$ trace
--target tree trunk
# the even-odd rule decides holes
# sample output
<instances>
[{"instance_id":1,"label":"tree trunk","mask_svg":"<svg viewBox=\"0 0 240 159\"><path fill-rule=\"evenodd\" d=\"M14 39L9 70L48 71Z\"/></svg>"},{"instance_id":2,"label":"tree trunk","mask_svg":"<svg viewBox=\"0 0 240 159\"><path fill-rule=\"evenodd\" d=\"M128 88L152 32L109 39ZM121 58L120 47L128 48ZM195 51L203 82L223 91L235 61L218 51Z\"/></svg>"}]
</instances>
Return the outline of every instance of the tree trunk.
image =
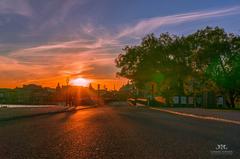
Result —
<instances>
[{"instance_id":1,"label":"tree trunk","mask_svg":"<svg viewBox=\"0 0 240 159\"><path fill-rule=\"evenodd\" d=\"M231 107L234 108L235 108L235 99L233 95L231 95L230 98Z\"/></svg>"},{"instance_id":2,"label":"tree trunk","mask_svg":"<svg viewBox=\"0 0 240 159\"><path fill-rule=\"evenodd\" d=\"M234 92L233 91L229 91L228 96L228 101L230 108L235 108L235 101Z\"/></svg>"},{"instance_id":3,"label":"tree trunk","mask_svg":"<svg viewBox=\"0 0 240 159\"><path fill-rule=\"evenodd\" d=\"M231 108L231 105L228 99L227 98L226 103L227 107L230 108Z\"/></svg>"}]
</instances>

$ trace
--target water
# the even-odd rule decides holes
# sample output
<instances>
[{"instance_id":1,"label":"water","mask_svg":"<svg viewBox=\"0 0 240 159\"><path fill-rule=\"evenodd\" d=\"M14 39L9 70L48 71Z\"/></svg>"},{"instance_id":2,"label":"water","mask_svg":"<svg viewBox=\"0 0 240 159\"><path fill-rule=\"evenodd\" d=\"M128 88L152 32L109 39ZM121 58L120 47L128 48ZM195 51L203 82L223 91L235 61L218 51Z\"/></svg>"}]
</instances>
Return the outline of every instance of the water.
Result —
<instances>
[{"instance_id":1,"label":"water","mask_svg":"<svg viewBox=\"0 0 240 159\"><path fill-rule=\"evenodd\" d=\"M0 107L15 108L37 108L52 107L56 107L56 105L14 105L4 104L0 104Z\"/></svg>"}]
</instances>

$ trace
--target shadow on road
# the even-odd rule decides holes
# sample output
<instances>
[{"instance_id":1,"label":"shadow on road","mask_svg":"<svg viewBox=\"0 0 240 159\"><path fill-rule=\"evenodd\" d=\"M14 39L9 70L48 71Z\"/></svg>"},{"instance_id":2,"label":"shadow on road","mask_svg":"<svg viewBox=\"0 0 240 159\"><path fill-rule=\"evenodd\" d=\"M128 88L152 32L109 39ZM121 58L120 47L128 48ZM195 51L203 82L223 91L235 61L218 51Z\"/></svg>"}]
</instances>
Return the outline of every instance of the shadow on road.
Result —
<instances>
[{"instance_id":1,"label":"shadow on road","mask_svg":"<svg viewBox=\"0 0 240 159\"><path fill-rule=\"evenodd\" d=\"M92 108L96 107L94 106L85 106L87 107L75 108L67 108L63 110L52 112L48 112L40 113L32 114L22 115L18 116L18 115L12 117L0 118L0 122L15 120L30 118L42 116L56 115L57 114L63 113L67 116L65 117L68 117L72 115L78 111L81 110Z\"/></svg>"}]
</instances>

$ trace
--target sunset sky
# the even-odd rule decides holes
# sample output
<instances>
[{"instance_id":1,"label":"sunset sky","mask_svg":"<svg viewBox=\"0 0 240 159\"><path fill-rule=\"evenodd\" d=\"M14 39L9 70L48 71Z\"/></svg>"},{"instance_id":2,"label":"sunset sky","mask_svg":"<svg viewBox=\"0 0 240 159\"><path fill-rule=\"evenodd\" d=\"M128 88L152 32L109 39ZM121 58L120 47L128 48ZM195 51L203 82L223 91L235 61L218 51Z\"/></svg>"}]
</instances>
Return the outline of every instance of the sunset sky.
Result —
<instances>
[{"instance_id":1,"label":"sunset sky","mask_svg":"<svg viewBox=\"0 0 240 159\"><path fill-rule=\"evenodd\" d=\"M152 32L157 35L163 32L168 32L180 35L188 34L206 26L219 26L224 28L229 32L240 34L240 0L170 0L55 0L0 0L0 87L11 88L25 84L34 83L46 86L55 87L59 81L63 85L67 77L71 79L82 78L91 80L94 84L99 83L113 89L114 84L118 87L126 82L126 80L116 78L116 70L114 60L126 45L133 45L139 43L142 37L147 34Z\"/></svg>"}]
</instances>

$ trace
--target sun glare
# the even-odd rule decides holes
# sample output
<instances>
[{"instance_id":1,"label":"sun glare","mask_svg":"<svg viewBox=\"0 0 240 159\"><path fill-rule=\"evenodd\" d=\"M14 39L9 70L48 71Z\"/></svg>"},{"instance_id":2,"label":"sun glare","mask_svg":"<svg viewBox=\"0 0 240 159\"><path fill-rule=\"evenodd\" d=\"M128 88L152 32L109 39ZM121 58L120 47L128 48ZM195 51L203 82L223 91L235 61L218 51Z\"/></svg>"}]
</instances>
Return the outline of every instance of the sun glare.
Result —
<instances>
[{"instance_id":1,"label":"sun glare","mask_svg":"<svg viewBox=\"0 0 240 159\"><path fill-rule=\"evenodd\" d=\"M70 84L76 86L82 86L87 87L90 83L91 81L89 79L81 78L78 78L70 80Z\"/></svg>"}]
</instances>

